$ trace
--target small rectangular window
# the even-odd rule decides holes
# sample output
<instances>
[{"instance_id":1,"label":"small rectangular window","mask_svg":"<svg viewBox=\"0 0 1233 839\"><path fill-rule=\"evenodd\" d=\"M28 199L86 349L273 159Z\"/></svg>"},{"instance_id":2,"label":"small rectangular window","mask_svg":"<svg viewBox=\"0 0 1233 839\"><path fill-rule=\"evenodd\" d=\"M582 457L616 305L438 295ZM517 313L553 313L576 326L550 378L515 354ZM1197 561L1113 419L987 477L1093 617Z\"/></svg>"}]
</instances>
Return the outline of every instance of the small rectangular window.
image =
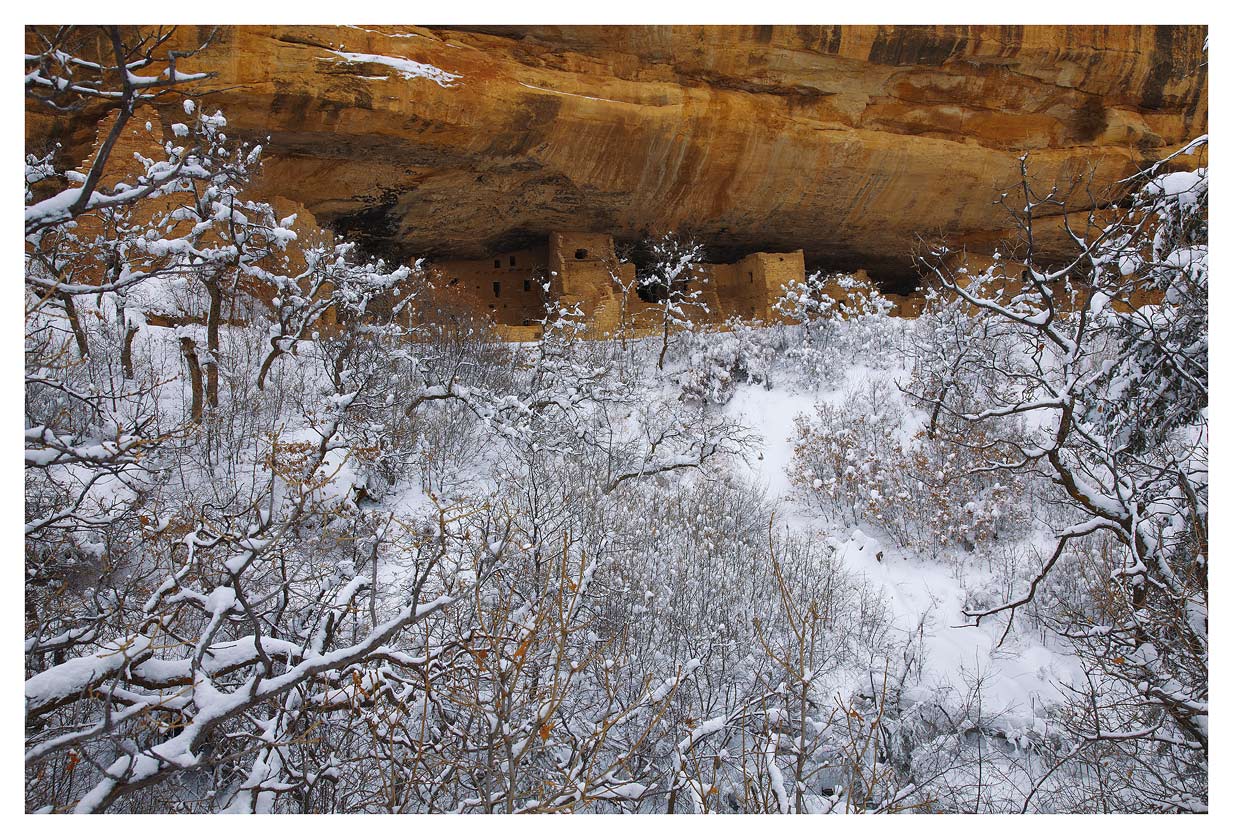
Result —
<instances>
[{"instance_id":1,"label":"small rectangular window","mask_svg":"<svg viewBox=\"0 0 1233 839\"><path fill-rule=\"evenodd\" d=\"M509 259L509 267L515 267L516 263L516 257L512 255Z\"/></svg>"},{"instance_id":2,"label":"small rectangular window","mask_svg":"<svg viewBox=\"0 0 1233 839\"><path fill-rule=\"evenodd\" d=\"M748 272L749 282L753 284L754 278L753 272Z\"/></svg>"},{"instance_id":3,"label":"small rectangular window","mask_svg":"<svg viewBox=\"0 0 1233 839\"><path fill-rule=\"evenodd\" d=\"M523 281L524 292L529 292L531 289L531 283L529 279Z\"/></svg>"},{"instance_id":4,"label":"small rectangular window","mask_svg":"<svg viewBox=\"0 0 1233 839\"><path fill-rule=\"evenodd\" d=\"M584 260L588 258L588 251L585 249L577 249L575 252L575 260Z\"/></svg>"},{"instance_id":5,"label":"small rectangular window","mask_svg":"<svg viewBox=\"0 0 1233 839\"><path fill-rule=\"evenodd\" d=\"M500 281L494 281L492 285L493 285L493 291L494 297L500 297L501 285Z\"/></svg>"},{"instance_id":6,"label":"small rectangular window","mask_svg":"<svg viewBox=\"0 0 1233 839\"><path fill-rule=\"evenodd\" d=\"M494 262L494 268L499 268L501 267L501 263L500 259L495 259Z\"/></svg>"}]
</instances>

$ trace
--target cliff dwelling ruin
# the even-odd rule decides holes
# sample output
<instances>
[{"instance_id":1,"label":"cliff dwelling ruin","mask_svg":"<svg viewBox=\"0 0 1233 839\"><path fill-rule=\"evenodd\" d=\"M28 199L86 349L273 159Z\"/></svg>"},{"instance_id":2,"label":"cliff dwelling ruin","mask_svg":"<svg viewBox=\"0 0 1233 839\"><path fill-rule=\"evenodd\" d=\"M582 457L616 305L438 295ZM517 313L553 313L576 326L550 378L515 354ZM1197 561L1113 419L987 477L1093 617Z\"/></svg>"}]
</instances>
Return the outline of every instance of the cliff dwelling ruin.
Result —
<instances>
[{"instance_id":1,"label":"cliff dwelling ruin","mask_svg":"<svg viewBox=\"0 0 1233 839\"><path fill-rule=\"evenodd\" d=\"M431 263L428 270L435 285L476 313L489 315L499 332L511 338L535 337L549 299L580 308L597 334L610 334L623 325L635 329L646 326L660 310L654 297L637 282L637 263L619 258L613 236L604 233L552 232L541 245L497 253L483 259L441 260ZM706 308L694 306L690 316L699 322L718 323L732 317L765 320L773 317L772 307L786 285L806 278L805 253L802 249L786 252L755 252L731 263L701 262L684 283L690 290L700 292L697 300ZM914 299L906 295L889 295L901 315L914 311Z\"/></svg>"}]
</instances>

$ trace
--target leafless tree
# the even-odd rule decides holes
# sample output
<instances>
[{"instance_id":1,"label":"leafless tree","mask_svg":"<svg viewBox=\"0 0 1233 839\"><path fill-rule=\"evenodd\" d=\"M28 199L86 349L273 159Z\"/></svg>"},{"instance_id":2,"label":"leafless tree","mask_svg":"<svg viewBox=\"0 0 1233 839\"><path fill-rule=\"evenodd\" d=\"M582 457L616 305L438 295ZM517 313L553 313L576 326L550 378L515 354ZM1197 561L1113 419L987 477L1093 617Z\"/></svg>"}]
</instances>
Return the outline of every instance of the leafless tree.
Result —
<instances>
[{"instance_id":1,"label":"leafless tree","mask_svg":"<svg viewBox=\"0 0 1233 839\"><path fill-rule=\"evenodd\" d=\"M1072 517L1057 529L1055 545L1026 589L1006 603L968 613L974 623L1005 616L1009 633L1016 613L1037 600L1051 573L1066 563L1079 541L1105 536L1118 548L1110 557L1105 605L1074 608L1058 620L1058 631L1073 641L1090 668L1104 674L1097 687L1076 697L1074 761L1110 746L1142 755L1150 742L1151 768L1126 790L1118 807L1175 810L1205 809L1207 792L1207 296L1206 169L1163 174L1157 166L1142 175L1127 210L1089 213L1083 234L1062 214L1071 256L1050 268L1042 264L1035 232L1042 214L1068 210L1059 187L1042 194L1033 187L1025 155L1018 195L1003 197L1020 222L1022 270L1011 277L1000 262L976 277L962 272L940 247L923 258L935 281L981 324L991 323L1013 350L1007 357L972 351L961 335L948 372L924 383L915 393L952 432L989 429L1013 453L988 464L988 468L1032 471L1057 485ZM1008 418L1029 418L1033 432L1009 434ZM953 386L960 379L981 384L977 391ZM1203 147L1202 139L1182 150L1192 154Z\"/></svg>"}]
</instances>

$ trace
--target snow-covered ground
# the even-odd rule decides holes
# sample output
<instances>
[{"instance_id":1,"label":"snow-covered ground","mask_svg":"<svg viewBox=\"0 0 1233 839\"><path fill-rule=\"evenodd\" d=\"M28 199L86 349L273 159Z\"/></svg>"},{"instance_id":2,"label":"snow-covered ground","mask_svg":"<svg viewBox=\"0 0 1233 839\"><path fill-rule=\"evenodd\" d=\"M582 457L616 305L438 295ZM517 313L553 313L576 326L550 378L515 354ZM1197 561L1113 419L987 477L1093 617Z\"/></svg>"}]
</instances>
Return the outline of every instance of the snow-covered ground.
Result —
<instances>
[{"instance_id":1,"label":"snow-covered ground","mask_svg":"<svg viewBox=\"0 0 1233 839\"><path fill-rule=\"evenodd\" d=\"M742 466L751 479L763 486L776 506L776 522L786 528L820 533L835 547L844 567L879 588L899 628L906 633L923 633L924 660L919 695L932 695L936 690L966 692L979 681L982 710L1010 730L1034 726L1040 706L1062 700L1063 692L1059 685L1083 678L1079 661L1069 654L1040 644L1038 637L1013 632L1000 644L1004 622L974 625L962 614L969 587L981 585L988 577L969 556L956 555L956 562L969 566L961 576L952 565L901 550L868 524L856 528L830 525L794 501L788 473L797 416L811 413L816 404L839 404L852 389L877 377L891 381L907 379L904 369L874 370L857 361L844 369L837 386L806 390L790 386L769 389L756 385L739 385L724 410L762 437L761 449ZM921 419L909 411L905 426ZM1032 544L1048 540L1045 534L1038 534ZM917 427L905 427L902 434L909 436ZM899 394L893 386L885 392Z\"/></svg>"}]
</instances>

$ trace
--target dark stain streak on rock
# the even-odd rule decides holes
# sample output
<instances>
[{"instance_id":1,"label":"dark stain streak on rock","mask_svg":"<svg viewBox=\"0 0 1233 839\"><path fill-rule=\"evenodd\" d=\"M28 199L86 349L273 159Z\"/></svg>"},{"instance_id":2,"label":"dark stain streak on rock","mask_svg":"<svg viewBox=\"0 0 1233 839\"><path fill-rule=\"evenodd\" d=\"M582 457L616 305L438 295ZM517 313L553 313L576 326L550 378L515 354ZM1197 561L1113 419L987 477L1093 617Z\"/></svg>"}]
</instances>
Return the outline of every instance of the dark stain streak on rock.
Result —
<instances>
[{"instance_id":1,"label":"dark stain streak on rock","mask_svg":"<svg viewBox=\"0 0 1233 839\"><path fill-rule=\"evenodd\" d=\"M880 27L870 50L869 61L876 64L895 66L909 66L913 65L940 66L953 56L961 53L967 47L966 27L949 27L905 26L892 28Z\"/></svg>"},{"instance_id":2,"label":"dark stain streak on rock","mask_svg":"<svg viewBox=\"0 0 1233 839\"><path fill-rule=\"evenodd\" d=\"M1108 125L1108 115L1106 107L1099 97L1089 95L1075 113L1072 123L1072 127L1074 139L1079 142L1089 142L1094 140L1102 134Z\"/></svg>"},{"instance_id":3,"label":"dark stain streak on rock","mask_svg":"<svg viewBox=\"0 0 1233 839\"><path fill-rule=\"evenodd\" d=\"M1164 87L1174 75L1174 64L1172 53L1174 38L1174 26L1162 25L1155 28L1156 50L1157 58L1145 83L1145 88L1140 103L1142 107L1151 110L1160 110L1165 104Z\"/></svg>"},{"instance_id":4,"label":"dark stain streak on rock","mask_svg":"<svg viewBox=\"0 0 1233 839\"><path fill-rule=\"evenodd\" d=\"M486 150L488 154L500 157L516 157L524 155L541 142L557 118L562 106L561 98L557 95L535 91L527 92L540 94L520 99L517 112L517 118L514 122L517 130L504 134L490 137Z\"/></svg>"}]
</instances>

